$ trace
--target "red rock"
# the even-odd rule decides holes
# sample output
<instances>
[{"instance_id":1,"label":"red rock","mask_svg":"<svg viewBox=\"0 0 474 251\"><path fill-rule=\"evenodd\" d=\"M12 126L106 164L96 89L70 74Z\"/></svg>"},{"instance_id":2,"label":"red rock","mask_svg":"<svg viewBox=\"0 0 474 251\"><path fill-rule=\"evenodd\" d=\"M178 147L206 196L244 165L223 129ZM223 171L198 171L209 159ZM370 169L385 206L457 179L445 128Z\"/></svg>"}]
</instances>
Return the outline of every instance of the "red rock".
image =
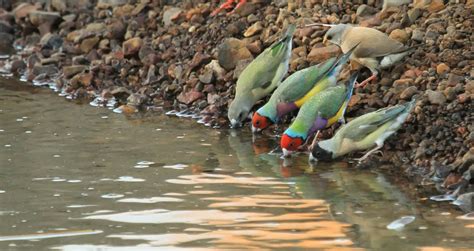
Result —
<instances>
[{"instance_id":1,"label":"red rock","mask_svg":"<svg viewBox=\"0 0 474 251\"><path fill-rule=\"evenodd\" d=\"M329 45L331 46L317 48L313 48L310 52L307 57L307 60L311 62L318 63L323 61L332 57L334 57L340 54L340 50L338 46L336 45Z\"/></svg>"},{"instance_id":2,"label":"red rock","mask_svg":"<svg viewBox=\"0 0 474 251\"><path fill-rule=\"evenodd\" d=\"M190 68L193 69L198 66L209 63L211 61L211 57L209 55L198 52L198 53L195 54L190 64Z\"/></svg>"},{"instance_id":3,"label":"red rock","mask_svg":"<svg viewBox=\"0 0 474 251\"><path fill-rule=\"evenodd\" d=\"M193 90L186 92L181 92L178 96L177 98L179 102L183 103L188 105L199 99L204 97L204 96L201 92Z\"/></svg>"},{"instance_id":4,"label":"red rock","mask_svg":"<svg viewBox=\"0 0 474 251\"><path fill-rule=\"evenodd\" d=\"M459 127L458 129L457 127L457 131L456 129L457 133L459 133L460 135L464 135L467 131L467 128L465 127Z\"/></svg>"}]
</instances>

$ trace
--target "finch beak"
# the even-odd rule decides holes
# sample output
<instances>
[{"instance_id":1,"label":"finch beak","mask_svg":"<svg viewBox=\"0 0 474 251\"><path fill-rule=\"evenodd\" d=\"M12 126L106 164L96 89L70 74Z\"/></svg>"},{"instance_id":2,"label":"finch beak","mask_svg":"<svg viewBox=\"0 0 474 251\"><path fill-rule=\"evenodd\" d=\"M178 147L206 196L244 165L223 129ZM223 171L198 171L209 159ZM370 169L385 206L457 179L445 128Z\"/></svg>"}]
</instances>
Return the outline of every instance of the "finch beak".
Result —
<instances>
[{"instance_id":1,"label":"finch beak","mask_svg":"<svg viewBox=\"0 0 474 251\"><path fill-rule=\"evenodd\" d=\"M323 44L326 46L328 46L328 42L329 42L326 37L325 35L323 39Z\"/></svg>"},{"instance_id":2,"label":"finch beak","mask_svg":"<svg viewBox=\"0 0 474 251\"><path fill-rule=\"evenodd\" d=\"M262 129L258 128L257 128L252 125L251 127L252 133L258 133L262 131Z\"/></svg>"},{"instance_id":3,"label":"finch beak","mask_svg":"<svg viewBox=\"0 0 474 251\"><path fill-rule=\"evenodd\" d=\"M291 157L292 151L290 151L288 150L284 148L282 149L283 153L283 157L286 158Z\"/></svg>"},{"instance_id":4,"label":"finch beak","mask_svg":"<svg viewBox=\"0 0 474 251\"><path fill-rule=\"evenodd\" d=\"M309 162L312 163L316 163L318 160L313 156L312 152L310 152L309 157Z\"/></svg>"},{"instance_id":5,"label":"finch beak","mask_svg":"<svg viewBox=\"0 0 474 251\"><path fill-rule=\"evenodd\" d=\"M240 123L236 120L235 119L231 119L230 124L231 124L230 127L232 128L236 128L240 127Z\"/></svg>"}]
</instances>

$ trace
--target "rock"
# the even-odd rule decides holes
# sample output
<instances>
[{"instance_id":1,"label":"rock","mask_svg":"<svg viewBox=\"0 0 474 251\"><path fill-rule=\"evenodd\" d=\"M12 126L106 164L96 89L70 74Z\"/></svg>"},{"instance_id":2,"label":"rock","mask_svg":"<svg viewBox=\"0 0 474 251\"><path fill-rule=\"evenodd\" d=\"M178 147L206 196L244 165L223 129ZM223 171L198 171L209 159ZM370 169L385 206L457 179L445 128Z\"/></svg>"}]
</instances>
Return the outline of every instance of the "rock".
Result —
<instances>
[{"instance_id":1,"label":"rock","mask_svg":"<svg viewBox=\"0 0 474 251\"><path fill-rule=\"evenodd\" d=\"M16 20L18 20L26 17L32 12L37 10L39 8L35 5L34 5L27 3L23 3L19 5L13 10L12 9L12 14L14 15Z\"/></svg>"},{"instance_id":2,"label":"rock","mask_svg":"<svg viewBox=\"0 0 474 251\"><path fill-rule=\"evenodd\" d=\"M52 25L61 20L61 15L57 12L36 11L31 11L29 14L30 22L37 27L41 25L46 23Z\"/></svg>"},{"instance_id":3,"label":"rock","mask_svg":"<svg viewBox=\"0 0 474 251\"><path fill-rule=\"evenodd\" d=\"M55 50L59 49L62 45L63 44L63 40L60 35L48 33L41 38L40 43L41 47L44 49L50 49Z\"/></svg>"},{"instance_id":4,"label":"rock","mask_svg":"<svg viewBox=\"0 0 474 251\"><path fill-rule=\"evenodd\" d=\"M400 98L406 100L407 100L411 99L412 96L417 93L418 90L416 86L411 86L407 88L400 94Z\"/></svg>"},{"instance_id":5,"label":"rock","mask_svg":"<svg viewBox=\"0 0 474 251\"><path fill-rule=\"evenodd\" d=\"M102 91L101 96L102 98L106 99L110 99L112 96L119 101L122 102L126 101L126 100L132 93L131 91L124 87L114 87L111 91L107 90Z\"/></svg>"},{"instance_id":6,"label":"rock","mask_svg":"<svg viewBox=\"0 0 474 251\"><path fill-rule=\"evenodd\" d=\"M85 31L89 33L96 34L101 34L107 30L107 26L103 23L90 23L85 27Z\"/></svg>"},{"instance_id":7,"label":"rock","mask_svg":"<svg viewBox=\"0 0 474 251\"><path fill-rule=\"evenodd\" d=\"M196 53L191 61L190 65L190 69L192 70L197 67L203 64L206 64L210 62L211 61L211 57L209 55L198 52L199 53Z\"/></svg>"},{"instance_id":8,"label":"rock","mask_svg":"<svg viewBox=\"0 0 474 251\"><path fill-rule=\"evenodd\" d=\"M163 22L165 26L170 26L168 25L172 24L173 20L177 19L182 12L182 9L175 7L171 7L173 8L170 8L165 11L164 10L163 18Z\"/></svg>"},{"instance_id":9,"label":"rock","mask_svg":"<svg viewBox=\"0 0 474 251\"><path fill-rule=\"evenodd\" d=\"M206 68L203 73L198 77L201 83L208 84L212 82L213 80L213 74L212 69Z\"/></svg>"},{"instance_id":10,"label":"rock","mask_svg":"<svg viewBox=\"0 0 474 251\"><path fill-rule=\"evenodd\" d=\"M447 87L443 92L447 99L447 100L451 101L455 99L456 99L456 89L453 87Z\"/></svg>"},{"instance_id":11,"label":"rock","mask_svg":"<svg viewBox=\"0 0 474 251\"><path fill-rule=\"evenodd\" d=\"M51 77L58 73L58 69L55 65L49 64L51 65L38 65L38 64L34 66L32 72L34 76L37 76L43 74L46 76Z\"/></svg>"},{"instance_id":12,"label":"rock","mask_svg":"<svg viewBox=\"0 0 474 251\"><path fill-rule=\"evenodd\" d=\"M111 23L107 25L106 30L107 30L107 34L106 36L110 39L114 39L123 40L124 36L126 32L127 27L122 21L116 20Z\"/></svg>"},{"instance_id":13,"label":"rock","mask_svg":"<svg viewBox=\"0 0 474 251\"><path fill-rule=\"evenodd\" d=\"M339 55L340 51L339 47L336 45L332 45L325 47L313 48L310 52L307 57L307 60L313 63L318 63L335 56Z\"/></svg>"},{"instance_id":14,"label":"rock","mask_svg":"<svg viewBox=\"0 0 474 251\"><path fill-rule=\"evenodd\" d=\"M189 105L196 101L197 100L203 98L204 96L201 92L193 90L186 92L181 92L178 96L177 98L179 102Z\"/></svg>"},{"instance_id":15,"label":"rock","mask_svg":"<svg viewBox=\"0 0 474 251\"><path fill-rule=\"evenodd\" d=\"M365 4L362 4L357 8L356 15L360 17L369 16L375 14L377 12L375 8L372 7Z\"/></svg>"},{"instance_id":16,"label":"rock","mask_svg":"<svg viewBox=\"0 0 474 251\"><path fill-rule=\"evenodd\" d=\"M412 34L411 39L415 41L422 42L424 38L424 32L419 29L414 29L416 30L413 30Z\"/></svg>"},{"instance_id":17,"label":"rock","mask_svg":"<svg viewBox=\"0 0 474 251\"><path fill-rule=\"evenodd\" d=\"M469 95L465 93L461 93L463 94L458 95L457 100L458 98L458 102L462 104L467 102L468 101L473 97L474 97L474 95L473 94Z\"/></svg>"},{"instance_id":18,"label":"rock","mask_svg":"<svg viewBox=\"0 0 474 251\"><path fill-rule=\"evenodd\" d=\"M467 93L474 94L474 80L471 80L467 82L465 86L465 90Z\"/></svg>"},{"instance_id":19,"label":"rock","mask_svg":"<svg viewBox=\"0 0 474 251\"><path fill-rule=\"evenodd\" d=\"M13 35L8 33L4 33L0 32L0 54L8 54L13 53L14 49L13 47L13 43L14 39L15 39Z\"/></svg>"},{"instance_id":20,"label":"rock","mask_svg":"<svg viewBox=\"0 0 474 251\"><path fill-rule=\"evenodd\" d=\"M462 83L464 81L464 77L453 72L449 74L448 75L448 84L451 85L455 85L459 83Z\"/></svg>"},{"instance_id":21,"label":"rock","mask_svg":"<svg viewBox=\"0 0 474 251\"><path fill-rule=\"evenodd\" d=\"M362 98L359 94L356 94L352 96L348 104L348 107L352 107L356 105L358 103L359 103Z\"/></svg>"},{"instance_id":22,"label":"rock","mask_svg":"<svg viewBox=\"0 0 474 251\"><path fill-rule=\"evenodd\" d=\"M23 71L27 66L24 60L18 59L20 60L13 60L11 64L11 69L10 69L12 73L19 73Z\"/></svg>"},{"instance_id":23,"label":"rock","mask_svg":"<svg viewBox=\"0 0 474 251\"><path fill-rule=\"evenodd\" d=\"M241 7L237 9L235 9L235 13L238 14L243 17L247 16L253 13L257 10L257 5L248 1L245 4L241 5Z\"/></svg>"},{"instance_id":24,"label":"rock","mask_svg":"<svg viewBox=\"0 0 474 251\"><path fill-rule=\"evenodd\" d=\"M413 9L409 9L407 14L411 22L413 23L420 17L422 13L421 9L417 8L411 8Z\"/></svg>"},{"instance_id":25,"label":"rock","mask_svg":"<svg viewBox=\"0 0 474 251\"><path fill-rule=\"evenodd\" d=\"M61 0L51 0L51 6L56 10L62 13L64 13L66 11L67 5L67 1Z\"/></svg>"},{"instance_id":26,"label":"rock","mask_svg":"<svg viewBox=\"0 0 474 251\"><path fill-rule=\"evenodd\" d=\"M432 0L430 4L428 5L427 9L430 13L434 13L444 9L445 8L444 1L442 0Z\"/></svg>"},{"instance_id":27,"label":"rock","mask_svg":"<svg viewBox=\"0 0 474 251\"><path fill-rule=\"evenodd\" d=\"M138 108L144 105L148 100L148 98L144 95L136 93L134 93L129 96L128 95L127 101L127 105L130 106Z\"/></svg>"},{"instance_id":28,"label":"rock","mask_svg":"<svg viewBox=\"0 0 474 251\"><path fill-rule=\"evenodd\" d=\"M450 68L447 64L443 63L441 63L437 65L436 70L437 74L440 75L444 74L448 72L449 72Z\"/></svg>"},{"instance_id":29,"label":"rock","mask_svg":"<svg viewBox=\"0 0 474 251\"><path fill-rule=\"evenodd\" d=\"M99 0L97 4L97 8L106 8L119 6L124 5L129 1L127 0Z\"/></svg>"},{"instance_id":30,"label":"rock","mask_svg":"<svg viewBox=\"0 0 474 251\"><path fill-rule=\"evenodd\" d=\"M245 42L235 38L227 38L218 48L218 62L224 69L228 70L232 70L236 65L238 61L245 59L254 58L250 52L246 47Z\"/></svg>"},{"instance_id":31,"label":"rock","mask_svg":"<svg viewBox=\"0 0 474 251\"><path fill-rule=\"evenodd\" d=\"M384 0L382 10L387 10L389 8L394 7L398 7L404 4L407 4L412 2L412 0Z\"/></svg>"},{"instance_id":32,"label":"rock","mask_svg":"<svg viewBox=\"0 0 474 251\"><path fill-rule=\"evenodd\" d=\"M99 37L90 37L92 38L87 38L82 41L80 47L81 51L85 53L89 53L98 43L100 39Z\"/></svg>"},{"instance_id":33,"label":"rock","mask_svg":"<svg viewBox=\"0 0 474 251\"><path fill-rule=\"evenodd\" d=\"M205 70L211 70L216 78L220 81L224 80L226 72L225 69L220 66L217 60L212 60L209 64L205 66Z\"/></svg>"},{"instance_id":34,"label":"rock","mask_svg":"<svg viewBox=\"0 0 474 251\"><path fill-rule=\"evenodd\" d=\"M83 65L74 65L72 66L64 66L63 69L63 73L65 78L70 78L81 72L82 72L87 69L87 66Z\"/></svg>"},{"instance_id":35,"label":"rock","mask_svg":"<svg viewBox=\"0 0 474 251\"><path fill-rule=\"evenodd\" d=\"M444 96L442 92L436 91L428 90L425 92L428 97L428 99L431 104L442 105L446 103L446 97Z\"/></svg>"},{"instance_id":36,"label":"rock","mask_svg":"<svg viewBox=\"0 0 474 251\"><path fill-rule=\"evenodd\" d=\"M262 51L262 44L260 40L257 40L253 42L249 44L248 43L246 47L248 48L250 52L256 55L260 54Z\"/></svg>"},{"instance_id":37,"label":"rock","mask_svg":"<svg viewBox=\"0 0 474 251\"><path fill-rule=\"evenodd\" d=\"M402 43L406 43L408 41L409 37L409 36L405 30L399 29L395 29L390 33L389 37Z\"/></svg>"},{"instance_id":38,"label":"rock","mask_svg":"<svg viewBox=\"0 0 474 251\"><path fill-rule=\"evenodd\" d=\"M261 22L259 21L255 23L246 30L244 34L245 37L250 37L255 35L259 33L263 30L263 26Z\"/></svg>"},{"instance_id":39,"label":"rock","mask_svg":"<svg viewBox=\"0 0 474 251\"><path fill-rule=\"evenodd\" d=\"M427 10L431 13L434 13L439 11L445 8L445 6L443 0L414 0L413 7L414 5L414 8L426 9Z\"/></svg>"},{"instance_id":40,"label":"rock","mask_svg":"<svg viewBox=\"0 0 474 251\"><path fill-rule=\"evenodd\" d=\"M83 72L78 74L74 77L77 77L78 81L82 86L86 87L90 86L92 82L93 76L92 72Z\"/></svg>"},{"instance_id":41,"label":"rock","mask_svg":"<svg viewBox=\"0 0 474 251\"><path fill-rule=\"evenodd\" d=\"M212 105L213 104L214 104L221 98L220 95L216 94L211 94L210 92L207 96L207 103Z\"/></svg>"},{"instance_id":42,"label":"rock","mask_svg":"<svg viewBox=\"0 0 474 251\"><path fill-rule=\"evenodd\" d=\"M14 33L14 29L13 28L8 22L4 21L0 21L0 32L3 33L7 33L12 34Z\"/></svg>"},{"instance_id":43,"label":"rock","mask_svg":"<svg viewBox=\"0 0 474 251\"><path fill-rule=\"evenodd\" d=\"M133 38L132 38L124 42L122 48L123 46L123 52L125 56L130 56L138 53L143 43L141 38L137 37Z\"/></svg>"}]
</instances>

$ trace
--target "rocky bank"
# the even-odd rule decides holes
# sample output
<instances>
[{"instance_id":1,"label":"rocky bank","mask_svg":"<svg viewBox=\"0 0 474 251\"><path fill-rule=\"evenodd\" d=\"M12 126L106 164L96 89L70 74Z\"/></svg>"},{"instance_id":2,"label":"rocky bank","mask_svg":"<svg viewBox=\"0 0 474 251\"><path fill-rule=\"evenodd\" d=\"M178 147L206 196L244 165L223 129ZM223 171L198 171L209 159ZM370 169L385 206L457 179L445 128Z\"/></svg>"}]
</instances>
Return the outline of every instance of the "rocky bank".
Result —
<instances>
[{"instance_id":1,"label":"rocky bank","mask_svg":"<svg viewBox=\"0 0 474 251\"><path fill-rule=\"evenodd\" d=\"M403 62L389 70L382 71L378 81L355 91L347 113L348 118L411 99L415 94L420 96L414 112L397 135L390 138L386 143L383 157L373 156L379 166L395 168L425 185L441 181L444 189L463 193L472 189L474 170L474 82L472 33L474 1L470 0L419 0L399 6L384 5L377 0L359 1L282 0L272 1L258 0L250 1L232 15L220 14L211 18L210 13L219 5L219 1L113 0L66 0L18 1L0 0L0 50L13 56L0 62L0 68L39 84L54 81L55 87L72 98L95 99L95 104L112 104L126 114L145 109L172 109L200 115L202 123L213 126L225 126L227 105L232 100L236 79L245 66L265 48L276 40L289 22L301 25L315 22L326 23L349 23L376 28L407 45L416 46L416 51L405 58ZM337 46L324 46L321 41L326 28L298 28L295 34L290 73L322 61L340 53Z\"/></svg>"}]
</instances>

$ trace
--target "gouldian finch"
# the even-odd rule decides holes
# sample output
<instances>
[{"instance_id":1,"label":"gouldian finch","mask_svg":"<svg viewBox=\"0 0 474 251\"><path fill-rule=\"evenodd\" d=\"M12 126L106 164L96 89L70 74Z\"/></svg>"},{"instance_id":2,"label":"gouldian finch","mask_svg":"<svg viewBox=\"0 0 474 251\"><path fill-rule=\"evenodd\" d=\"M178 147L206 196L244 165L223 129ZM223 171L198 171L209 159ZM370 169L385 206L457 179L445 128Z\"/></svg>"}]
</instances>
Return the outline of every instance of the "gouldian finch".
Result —
<instances>
[{"instance_id":1,"label":"gouldian finch","mask_svg":"<svg viewBox=\"0 0 474 251\"><path fill-rule=\"evenodd\" d=\"M290 24L284 36L278 41L265 50L243 70L238 79L236 86L236 92L234 100L231 103L228 112L228 117L232 128L239 127L246 118L250 110L257 101L271 93L279 84L288 70L289 61L292 47L292 39L296 26L292 24Z\"/></svg>"},{"instance_id":2,"label":"gouldian finch","mask_svg":"<svg viewBox=\"0 0 474 251\"><path fill-rule=\"evenodd\" d=\"M252 120L252 132L258 132L277 122L286 114L301 107L309 98L327 88L336 85L337 77L343 66L348 60L353 50L343 55L338 60L332 58L320 64L303 69L294 73L282 82L275 91L268 102L254 113Z\"/></svg>"},{"instance_id":3,"label":"gouldian finch","mask_svg":"<svg viewBox=\"0 0 474 251\"><path fill-rule=\"evenodd\" d=\"M344 53L348 51L357 44L360 44L352 54L351 59L366 67L371 71L372 75L355 87L362 87L377 77L379 69L387 68L395 64L414 49L407 47L401 43L389 37L384 33L372 28L364 27L359 27L346 24L330 25L329 24L308 24L307 27L318 25L327 26L331 27L326 33L323 39L324 44L327 40L328 41L339 46Z\"/></svg>"},{"instance_id":4,"label":"gouldian finch","mask_svg":"<svg viewBox=\"0 0 474 251\"><path fill-rule=\"evenodd\" d=\"M323 90L331 84L330 81L325 81L325 86L318 85L320 78L334 66L337 60L336 58L332 58L322 63L303 69L294 73L281 83L272 95L268 102L254 113L252 120L252 132L259 132L264 129L275 123L278 123L281 118L286 114L294 110L299 108L294 102L301 98L313 88L318 86L318 91Z\"/></svg>"},{"instance_id":5,"label":"gouldian finch","mask_svg":"<svg viewBox=\"0 0 474 251\"><path fill-rule=\"evenodd\" d=\"M342 120L348 103L352 95L353 88L358 74L356 73L351 76L348 86L342 85L331 87L311 97L308 101L304 103L295 119L288 129L283 133L280 144L283 151L283 156L288 157L294 151L295 151L315 132L330 126L336 122Z\"/></svg>"},{"instance_id":6,"label":"gouldian finch","mask_svg":"<svg viewBox=\"0 0 474 251\"><path fill-rule=\"evenodd\" d=\"M383 145L385 140L399 129L415 105L416 100L414 98L412 101L404 104L380 109L376 111L368 113L357 118L342 126L331 139L321 141L316 144L310 155L310 161L317 160L330 160L344 155L354 151L365 150L375 146L375 148L366 153L359 161L366 159L370 154L380 149Z\"/></svg>"}]
</instances>

